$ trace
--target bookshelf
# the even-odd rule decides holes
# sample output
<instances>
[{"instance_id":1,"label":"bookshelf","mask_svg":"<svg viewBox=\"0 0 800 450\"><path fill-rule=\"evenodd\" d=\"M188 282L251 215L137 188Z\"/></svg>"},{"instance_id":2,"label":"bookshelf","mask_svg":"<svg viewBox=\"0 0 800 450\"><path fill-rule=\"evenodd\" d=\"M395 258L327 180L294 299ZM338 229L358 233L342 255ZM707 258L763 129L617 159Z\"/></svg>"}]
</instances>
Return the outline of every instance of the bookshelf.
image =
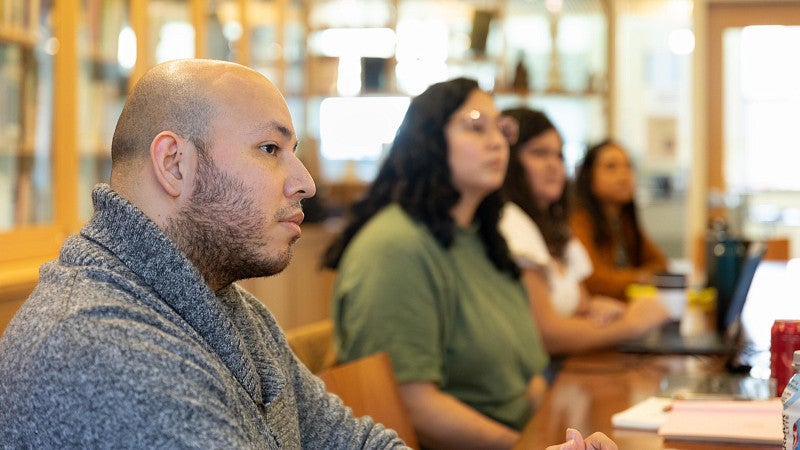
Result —
<instances>
[{"instance_id":1,"label":"bookshelf","mask_svg":"<svg viewBox=\"0 0 800 450\"><path fill-rule=\"evenodd\" d=\"M8 228L14 225L25 225L46 219L46 217L37 217L35 205L41 201L42 193L38 192L39 187L34 181L34 172L38 163L35 150L35 128L37 93L37 72L36 45L38 33L37 21L39 6L37 2L5 2L0 10L0 88L2 102L0 109L0 190L2 197L0 204L0 227Z\"/></svg>"},{"instance_id":2,"label":"bookshelf","mask_svg":"<svg viewBox=\"0 0 800 450\"><path fill-rule=\"evenodd\" d=\"M37 281L40 264L55 258L66 236L76 233L91 214L90 192L95 183L108 181L110 173L110 146L114 128L131 85L150 67L164 60L185 57L199 57L229 60L252 66L266 75L284 92L296 118L304 113L305 46L304 5L301 0L54 0L0 0L0 333ZM266 299L283 316L278 319L289 325L300 324L324 314L327 301L316 299L318 310L309 318L285 305L294 297ZM298 277L290 273L269 282L280 292L292 292L285 284ZM309 252L323 251L311 232ZM264 291L259 280L250 281L255 290ZM306 283L316 274L303 274Z\"/></svg>"}]
</instances>

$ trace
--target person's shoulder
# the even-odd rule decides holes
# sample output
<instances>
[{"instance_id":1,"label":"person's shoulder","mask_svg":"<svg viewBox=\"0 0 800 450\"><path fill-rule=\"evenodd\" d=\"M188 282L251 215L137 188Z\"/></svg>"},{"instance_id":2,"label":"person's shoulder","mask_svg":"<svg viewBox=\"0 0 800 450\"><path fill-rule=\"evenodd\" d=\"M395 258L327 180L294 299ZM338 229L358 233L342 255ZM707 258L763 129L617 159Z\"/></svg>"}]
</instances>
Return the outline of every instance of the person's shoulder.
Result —
<instances>
[{"instance_id":1,"label":"person's shoulder","mask_svg":"<svg viewBox=\"0 0 800 450\"><path fill-rule=\"evenodd\" d=\"M532 231L536 233L540 233L538 226L534 220L519 206L512 202L506 202L503 207L501 214L500 224L501 232L507 239L512 235L521 230Z\"/></svg>"},{"instance_id":2,"label":"person's shoulder","mask_svg":"<svg viewBox=\"0 0 800 450\"><path fill-rule=\"evenodd\" d=\"M526 218L529 220L531 220L527 213L525 213L523 209L515 203L510 201L504 203L501 213L501 223L505 221L515 221L520 220Z\"/></svg>"},{"instance_id":3,"label":"person's shoulder","mask_svg":"<svg viewBox=\"0 0 800 450\"><path fill-rule=\"evenodd\" d=\"M565 259L570 268L579 275L578 278L582 279L590 275L593 271L593 267L587 249L578 238L573 237L568 241L565 253Z\"/></svg>"},{"instance_id":4,"label":"person's shoulder","mask_svg":"<svg viewBox=\"0 0 800 450\"><path fill-rule=\"evenodd\" d=\"M362 242L367 242L374 246L389 247L395 249L412 248L428 245L433 239L425 225L415 220L398 204L390 204L382 209L366 223L355 238Z\"/></svg>"},{"instance_id":5,"label":"person's shoulder","mask_svg":"<svg viewBox=\"0 0 800 450\"><path fill-rule=\"evenodd\" d=\"M76 339L83 341L83 336L94 335L95 339L87 340L86 344L93 344L101 334L125 333L135 327L155 327L162 330L168 326L175 326L174 321L168 319L165 312L172 311L165 307L159 308L160 301L130 279L128 285L118 282L101 268L91 267L69 267L52 261L41 268L39 281L33 293L23 304L7 328L8 340L17 339L20 346L27 347L48 341L54 343Z\"/></svg>"},{"instance_id":6,"label":"person's shoulder","mask_svg":"<svg viewBox=\"0 0 800 450\"><path fill-rule=\"evenodd\" d=\"M25 302L4 333L0 347L0 378L21 383L45 381L56 386L59 382L65 388L82 377L108 380L110 384L117 383L131 389L135 384L130 374L143 370L158 370L167 379L173 379L184 371L180 367L190 360L197 364L209 356L206 348L190 328L165 305L158 306L155 301L143 302L132 294L103 283L83 283L79 275L76 282L60 290L47 283L40 285L31 297Z\"/></svg>"},{"instance_id":7,"label":"person's shoulder","mask_svg":"<svg viewBox=\"0 0 800 450\"><path fill-rule=\"evenodd\" d=\"M363 269L378 267L389 268L420 266L445 259L445 250L432 235L424 224L416 221L398 205L392 204L377 213L359 230L344 252L339 269L339 274L356 270L359 274Z\"/></svg>"},{"instance_id":8,"label":"person's shoulder","mask_svg":"<svg viewBox=\"0 0 800 450\"><path fill-rule=\"evenodd\" d=\"M546 244L537 223L521 208L512 202L507 202L504 207L499 227L500 231L506 242L518 265L524 268L546 265L552 260Z\"/></svg>"}]
</instances>

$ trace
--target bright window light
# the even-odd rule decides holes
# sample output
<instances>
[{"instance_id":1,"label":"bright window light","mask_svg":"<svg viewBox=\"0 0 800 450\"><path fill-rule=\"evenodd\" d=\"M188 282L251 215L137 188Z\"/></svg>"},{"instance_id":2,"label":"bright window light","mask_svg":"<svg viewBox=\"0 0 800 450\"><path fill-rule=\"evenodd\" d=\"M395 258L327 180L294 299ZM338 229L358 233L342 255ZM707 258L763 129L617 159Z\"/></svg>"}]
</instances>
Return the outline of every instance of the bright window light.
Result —
<instances>
[{"instance_id":1,"label":"bright window light","mask_svg":"<svg viewBox=\"0 0 800 450\"><path fill-rule=\"evenodd\" d=\"M334 97L323 100L320 107L320 153L323 158L331 160L377 160L382 156L384 151L393 140L410 102L409 97L364 97L338 98Z\"/></svg>"},{"instance_id":2,"label":"bright window light","mask_svg":"<svg viewBox=\"0 0 800 450\"><path fill-rule=\"evenodd\" d=\"M741 46L741 55L743 63L741 68L742 74L742 90L745 97L751 97L767 96L777 98L785 98L790 94L796 97L800 92L798 81L800 77L800 59L788 55L796 55L797 50L800 46L800 27L776 26L751 26L742 29Z\"/></svg>"},{"instance_id":3,"label":"bright window light","mask_svg":"<svg viewBox=\"0 0 800 450\"><path fill-rule=\"evenodd\" d=\"M350 56L344 57L344 56L340 58L338 66L337 90L340 95L347 96L357 95L361 89L361 62L359 57Z\"/></svg>"},{"instance_id":4,"label":"bright window light","mask_svg":"<svg viewBox=\"0 0 800 450\"><path fill-rule=\"evenodd\" d=\"M432 84L448 79L450 76L446 62L442 61L426 61L418 60L416 61L397 62L396 70L398 89L402 92L415 96L421 93Z\"/></svg>"},{"instance_id":5,"label":"bright window light","mask_svg":"<svg viewBox=\"0 0 800 450\"><path fill-rule=\"evenodd\" d=\"M341 29L331 28L316 33L310 37L310 47L318 54L337 57L345 56L376 57L388 58L394 56L395 46L395 34L393 30L388 28L375 28Z\"/></svg>"},{"instance_id":6,"label":"bright window light","mask_svg":"<svg viewBox=\"0 0 800 450\"><path fill-rule=\"evenodd\" d=\"M796 169L800 163L800 154L796 150L800 135L796 119L800 113L800 89L797 82L800 77L800 63L793 56L800 45L800 27L767 26L728 29L724 35L725 67L725 111L726 177L729 188L733 191L747 192L767 190L800 190L800 183Z\"/></svg>"},{"instance_id":7,"label":"bright window light","mask_svg":"<svg viewBox=\"0 0 800 450\"><path fill-rule=\"evenodd\" d=\"M119 65L125 69L130 70L134 67L136 60L136 47L137 43L135 34L131 28L126 26L120 32L118 42L118 51L117 56Z\"/></svg>"},{"instance_id":8,"label":"bright window light","mask_svg":"<svg viewBox=\"0 0 800 450\"><path fill-rule=\"evenodd\" d=\"M441 21L431 20L427 21L417 20L408 20L398 25L397 33L398 37L396 58L398 62L421 60L440 61L444 62L448 55L448 31L447 24Z\"/></svg>"},{"instance_id":9,"label":"bright window light","mask_svg":"<svg viewBox=\"0 0 800 450\"><path fill-rule=\"evenodd\" d=\"M195 36L193 26L186 22L166 22L160 30L160 36L156 51L156 58L158 63L178 59L194 58L194 42Z\"/></svg>"},{"instance_id":10,"label":"bright window light","mask_svg":"<svg viewBox=\"0 0 800 450\"><path fill-rule=\"evenodd\" d=\"M448 28L445 22L433 19L420 20L410 19L398 24L397 34L398 38L397 53L396 77L398 91L413 95L417 95L433 83L447 79L449 74L446 62L448 54Z\"/></svg>"},{"instance_id":11,"label":"bright window light","mask_svg":"<svg viewBox=\"0 0 800 450\"><path fill-rule=\"evenodd\" d=\"M602 31L603 24L601 19L589 16L585 17L568 17L560 18L557 40L558 51L562 53L584 53L590 50Z\"/></svg>"},{"instance_id":12,"label":"bright window light","mask_svg":"<svg viewBox=\"0 0 800 450\"><path fill-rule=\"evenodd\" d=\"M693 52L695 45L695 37L693 32L688 29L677 29L670 32L668 39L668 44L671 52L678 55L687 55Z\"/></svg>"},{"instance_id":13,"label":"bright window light","mask_svg":"<svg viewBox=\"0 0 800 450\"><path fill-rule=\"evenodd\" d=\"M552 39L549 29L550 26L545 16L525 16L523 17L507 17L505 26L507 43L509 48L521 48L531 53L549 53L552 47Z\"/></svg>"},{"instance_id":14,"label":"bright window light","mask_svg":"<svg viewBox=\"0 0 800 450\"><path fill-rule=\"evenodd\" d=\"M237 21L231 21L223 23L222 30L223 34L229 42L234 42L238 41L241 37L243 33L243 28L241 23Z\"/></svg>"}]
</instances>

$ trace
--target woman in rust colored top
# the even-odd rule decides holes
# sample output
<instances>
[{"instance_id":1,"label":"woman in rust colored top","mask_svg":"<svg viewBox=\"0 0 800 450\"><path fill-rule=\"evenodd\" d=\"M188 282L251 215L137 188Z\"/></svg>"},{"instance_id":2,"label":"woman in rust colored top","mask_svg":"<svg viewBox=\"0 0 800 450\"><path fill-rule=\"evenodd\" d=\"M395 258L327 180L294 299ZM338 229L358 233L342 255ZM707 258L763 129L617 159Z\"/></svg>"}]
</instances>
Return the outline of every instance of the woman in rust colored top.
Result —
<instances>
[{"instance_id":1,"label":"woman in rust colored top","mask_svg":"<svg viewBox=\"0 0 800 450\"><path fill-rule=\"evenodd\" d=\"M573 233L580 240L587 250L594 268L593 272L586 280L586 285L591 294L608 296L624 299L626 287L633 283L652 283L654 274L667 270L667 259L663 252L643 231L638 220L634 200L635 180L628 154L618 143L608 140L589 148L577 175L575 184L577 209L573 212L570 222Z\"/></svg>"}]
</instances>

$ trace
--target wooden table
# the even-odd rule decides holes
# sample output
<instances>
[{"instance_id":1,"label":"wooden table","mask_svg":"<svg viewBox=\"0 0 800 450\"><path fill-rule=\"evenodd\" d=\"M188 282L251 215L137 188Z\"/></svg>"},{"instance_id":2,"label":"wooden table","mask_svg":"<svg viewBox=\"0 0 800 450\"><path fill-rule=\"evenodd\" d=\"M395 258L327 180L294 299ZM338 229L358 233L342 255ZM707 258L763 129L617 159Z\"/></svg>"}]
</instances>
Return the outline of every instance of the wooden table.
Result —
<instances>
[{"instance_id":1,"label":"wooden table","mask_svg":"<svg viewBox=\"0 0 800 450\"><path fill-rule=\"evenodd\" d=\"M611 416L659 392L661 380L668 374L695 375L704 375L723 372L725 359L717 356L647 355L625 354L613 351L588 355L574 356L567 359L539 409L524 430L521 441L515 448L522 449L540 449L564 441L564 431L569 427L579 429L584 436L600 430L613 438L621 450L682 449L714 450L721 449L780 449L780 446L740 446L691 443L680 441L665 441L654 432L615 429L611 422Z\"/></svg>"},{"instance_id":2,"label":"wooden table","mask_svg":"<svg viewBox=\"0 0 800 450\"><path fill-rule=\"evenodd\" d=\"M584 436L600 430L613 438L621 450L682 449L714 450L721 449L764 449L779 450L781 446L730 445L691 443L680 441L665 441L654 432L649 432L615 429L611 422L611 416L659 392L661 380L668 374L698 376L723 373L725 358L713 356L660 355L636 355L609 351L568 357L564 362L563 367L536 413L523 431L522 438L516 449L540 449L564 441L566 427L577 428ZM800 286L800 259L789 261L765 261L760 264L749 291L747 303L742 314L742 325L750 345L766 353L767 359L757 357L749 362L761 376L768 376L770 328L775 319L800 319L800 302L793 301ZM682 319L689 333L702 333L714 328L709 315L689 308Z\"/></svg>"}]
</instances>

